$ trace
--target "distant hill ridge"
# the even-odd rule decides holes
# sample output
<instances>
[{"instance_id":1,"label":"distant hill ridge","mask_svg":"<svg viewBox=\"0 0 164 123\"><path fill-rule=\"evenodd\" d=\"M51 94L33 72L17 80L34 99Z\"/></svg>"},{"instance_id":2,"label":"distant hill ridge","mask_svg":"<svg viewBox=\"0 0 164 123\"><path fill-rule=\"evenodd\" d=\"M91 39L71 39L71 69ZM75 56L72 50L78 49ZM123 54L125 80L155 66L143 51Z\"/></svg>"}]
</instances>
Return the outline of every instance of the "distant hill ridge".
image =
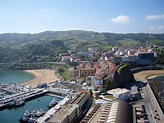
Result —
<instances>
[{"instance_id":1,"label":"distant hill ridge","mask_svg":"<svg viewBox=\"0 0 164 123\"><path fill-rule=\"evenodd\" d=\"M72 30L68 31L47 31L33 34L25 33L6 33L0 34L0 43L6 44L7 43L12 43L10 44L17 43L31 43L29 42L35 43L48 42L53 40L70 41L75 40L73 41L82 42L94 42L98 41L103 42L107 42L113 45L119 44L120 45L125 45L125 43L126 42L131 42L134 46L134 44L141 45L139 44L144 43L155 44L164 45L164 34L159 34L141 33L129 33L125 34L111 33L104 32L104 33L95 32L91 31L75 30ZM126 44L127 45L132 45L130 44Z\"/></svg>"}]
</instances>

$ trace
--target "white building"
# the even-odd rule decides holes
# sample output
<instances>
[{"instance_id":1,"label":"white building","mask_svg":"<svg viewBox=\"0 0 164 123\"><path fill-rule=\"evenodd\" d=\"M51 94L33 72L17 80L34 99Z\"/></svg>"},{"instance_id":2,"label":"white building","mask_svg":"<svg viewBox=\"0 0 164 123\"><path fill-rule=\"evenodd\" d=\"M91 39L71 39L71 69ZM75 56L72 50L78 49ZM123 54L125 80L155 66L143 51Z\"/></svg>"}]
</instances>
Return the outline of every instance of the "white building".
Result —
<instances>
[{"instance_id":1,"label":"white building","mask_svg":"<svg viewBox=\"0 0 164 123\"><path fill-rule=\"evenodd\" d=\"M121 99L122 100L126 100L130 99L131 95L130 90L125 89L123 88L124 89L119 88L115 88L117 89L114 89L107 91L107 93L113 95L113 96L116 100Z\"/></svg>"},{"instance_id":2,"label":"white building","mask_svg":"<svg viewBox=\"0 0 164 123\"><path fill-rule=\"evenodd\" d=\"M99 86L103 84L103 82L102 78L98 77L93 77L92 76L91 81L94 87L95 86Z\"/></svg>"}]
</instances>

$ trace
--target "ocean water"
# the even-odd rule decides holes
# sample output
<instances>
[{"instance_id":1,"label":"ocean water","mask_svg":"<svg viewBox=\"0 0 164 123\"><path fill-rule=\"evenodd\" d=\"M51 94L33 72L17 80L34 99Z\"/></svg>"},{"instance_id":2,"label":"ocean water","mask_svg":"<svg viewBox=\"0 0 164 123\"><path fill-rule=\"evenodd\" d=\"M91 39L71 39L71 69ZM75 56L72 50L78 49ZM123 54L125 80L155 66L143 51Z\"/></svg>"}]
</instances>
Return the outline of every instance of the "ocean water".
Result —
<instances>
[{"instance_id":1,"label":"ocean water","mask_svg":"<svg viewBox=\"0 0 164 123\"><path fill-rule=\"evenodd\" d=\"M13 83L13 82L18 83L25 82L33 79L36 77L34 75L23 71L10 71L0 70L0 83Z\"/></svg>"},{"instance_id":2,"label":"ocean water","mask_svg":"<svg viewBox=\"0 0 164 123\"><path fill-rule=\"evenodd\" d=\"M49 110L48 109L48 107L47 107L49 103L53 98L57 101L59 101L62 99L58 97L54 97L45 95L46 96L39 97L25 103L25 105L18 108L14 108L8 109L0 110L0 123L19 123L18 118L23 115L26 110L30 110L28 111L43 109L45 111ZM16 82L14 83L19 83L23 82L28 81L34 78L35 76L31 74L21 71L8 71L0 70L0 83L11 83Z\"/></svg>"},{"instance_id":3,"label":"ocean water","mask_svg":"<svg viewBox=\"0 0 164 123\"><path fill-rule=\"evenodd\" d=\"M155 80L160 82L164 82L164 75L160 75L162 76L156 76L151 79L155 79Z\"/></svg>"}]
</instances>

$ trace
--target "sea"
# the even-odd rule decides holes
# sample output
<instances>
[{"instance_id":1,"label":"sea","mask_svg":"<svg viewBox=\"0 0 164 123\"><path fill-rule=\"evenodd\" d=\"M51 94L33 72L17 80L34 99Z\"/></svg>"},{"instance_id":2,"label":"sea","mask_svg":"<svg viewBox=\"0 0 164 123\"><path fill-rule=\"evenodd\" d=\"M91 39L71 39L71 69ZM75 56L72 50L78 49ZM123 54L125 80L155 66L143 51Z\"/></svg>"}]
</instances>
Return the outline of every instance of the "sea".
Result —
<instances>
[{"instance_id":1,"label":"sea","mask_svg":"<svg viewBox=\"0 0 164 123\"><path fill-rule=\"evenodd\" d=\"M54 99L58 102L59 101L63 99L57 96L52 96L44 95L46 96L39 97L29 101L24 104L26 105L17 108L13 108L9 109L0 110L0 123L19 123L18 118L23 115L26 110L30 111L44 109L42 110L47 111L48 109L48 107L47 107L50 101ZM34 75L29 73L27 73L23 71L10 71L0 70L0 83L19 83L31 80L34 78Z\"/></svg>"},{"instance_id":2,"label":"sea","mask_svg":"<svg viewBox=\"0 0 164 123\"><path fill-rule=\"evenodd\" d=\"M155 76L148 77L148 79L152 80L150 79L154 80L164 83L164 75L159 75Z\"/></svg>"}]
</instances>

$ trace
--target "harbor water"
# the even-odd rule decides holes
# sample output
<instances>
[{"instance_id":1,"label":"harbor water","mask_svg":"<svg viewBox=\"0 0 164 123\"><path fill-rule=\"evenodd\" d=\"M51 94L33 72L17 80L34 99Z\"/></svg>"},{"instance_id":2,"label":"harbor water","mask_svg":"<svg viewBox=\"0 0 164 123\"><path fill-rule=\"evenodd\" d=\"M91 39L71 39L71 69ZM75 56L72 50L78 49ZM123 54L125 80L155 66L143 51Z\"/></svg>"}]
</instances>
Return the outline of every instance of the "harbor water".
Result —
<instances>
[{"instance_id":1,"label":"harbor water","mask_svg":"<svg viewBox=\"0 0 164 123\"><path fill-rule=\"evenodd\" d=\"M25 105L17 108L5 109L0 111L0 123L19 123L18 119L20 116L24 116L23 115L26 110L30 111L44 109L42 110L46 111L48 110L48 106L49 102L53 100L54 98L56 101L60 101L62 99L59 97L43 96L32 100L25 103Z\"/></svg>"},{"instance_id":2,"label":"harbor water","mask_svg":"<svg viewBox=\"0 0 164 123\"><path fill-rule=\"evenodd\" d=\"M53 99L57 101L57 102L61 100L61 98L56 96L54 97L46 95L45 96L39 97L29 101L25 103L25 105L20 107L1 110L0 111L0 123L19 123L18 118L23 115L26 110L30 111L44 109L42 110L47 111L48 109L48 105ZM34 75L21 71L8 71L0 70L0 83L19 83L31 80L35 77Z\"/></svg>"}]
</instances>

